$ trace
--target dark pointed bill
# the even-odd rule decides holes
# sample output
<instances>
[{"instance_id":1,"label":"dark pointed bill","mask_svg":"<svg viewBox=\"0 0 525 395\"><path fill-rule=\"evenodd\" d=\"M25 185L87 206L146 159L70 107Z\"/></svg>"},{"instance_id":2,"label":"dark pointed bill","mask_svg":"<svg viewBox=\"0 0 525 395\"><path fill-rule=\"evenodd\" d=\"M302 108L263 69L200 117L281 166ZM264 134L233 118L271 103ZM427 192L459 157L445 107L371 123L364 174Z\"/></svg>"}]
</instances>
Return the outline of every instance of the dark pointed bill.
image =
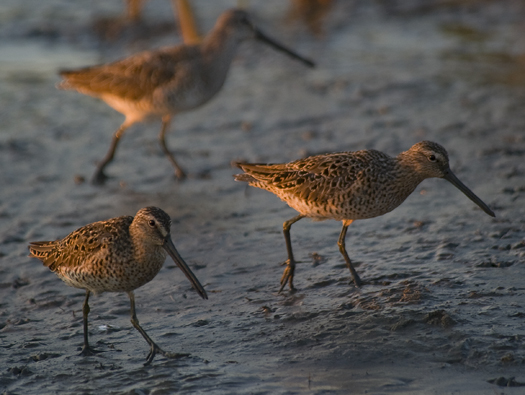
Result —
<instances>
[{"instance_id":1,"label":"dark pointed bill","mask_svg":"<svg viewBox=\"0 0 525 395\"><path fill-rule=\"evenodd\" d=\"M164 247L173 260L182 271L188 279L194 288L199 294L203 299L208 299L206 292L202 286L199 281L185 262L179 254L174 245L169 235L165 240Z\"/></svg>"},{"instance_id":2,"label":"dark pointed bill","mask_svg":"<svg viewBox=\"0 0 525 395\"><path fill-rule=\"evenodd\" d=\"M255 34L255 38L260 40L266 43L271 46L275 49L285 53L291 57L296 59L302 62L309 67L315 67L315 63L309 59L305 58L270 38L263 33L259 30L253 26L253 29Z\"/></svg>"},{"instance_id":3,"label":"dark pointed bill","mask_svg":"<svg viewBox=\"0 0 525 395\"><path fill-rule=\"evenodd\" d=\"M448 171L443 178L451 183L461 191L471 200L479 206L484 212L493 217L496 217L493 211L478 197L467 187L449 170Z\"/></svg>"}]
</instances>

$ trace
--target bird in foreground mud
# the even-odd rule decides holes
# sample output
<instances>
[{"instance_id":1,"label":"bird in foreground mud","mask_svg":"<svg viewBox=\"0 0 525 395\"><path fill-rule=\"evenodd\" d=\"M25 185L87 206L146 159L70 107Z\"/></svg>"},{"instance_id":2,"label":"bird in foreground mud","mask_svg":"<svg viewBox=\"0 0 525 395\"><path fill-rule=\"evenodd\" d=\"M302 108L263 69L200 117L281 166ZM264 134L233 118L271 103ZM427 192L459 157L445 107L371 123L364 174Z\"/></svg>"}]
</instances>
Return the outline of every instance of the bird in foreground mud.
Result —
<instances>
[{"instance_id":1,"label":"bird in foreground mud","mask_svg":"<svg viewBox=\"0 0 525 395\"><path fill-rule=\"evenodd\" d=\"M151 339L140 325L136 315L135 306L134 290L151 281L161 269L168 253L183 272L194 288L203 299L207 299L207 294L203 287L177 251L170 237L171 218L162 210L156 207L147 207L138 211L135 217L123 216L92 223L82 227L60 240L31 242L29 246L30 256L40 259L44 265L54 272L69 286L86 290L86 295L83 307L83 319L84 341L81 356L93 355L99 351L92 349L88 342L88 316L90 309L88 302L91 293L98 294L104 292L127 292L131 305L131 323L141 334L150 345L150 349L145 365L150 364L157 353L172 358L189 355L169 353L163 350Z\"/></svg>"},{"instance_id":2,"label":"bird in foreground mud","mask_svg":"<svg viewBox=\"0 0 525 395\"><path fill-rule=\"evenodd\" d=\"M161 148L172 164L177 178L183 179L186 175L173 156L166 145L165 136L172 117L178 113L194 109L206 103L219 92L224 83L233 58L240 43L248 38L255 38L303 62L308 66L313 67L313 62L299 55L268 37L255 27L247 13L242 10L235 9L224 12L218 19L215 26L199 45L184 45L142 52L116 62L74 70L66 70L59 72L64 80L57 86L62 89L76 90L81 93L100 98L111 107L125 115L125 120L114 134L110 148L103 160L99 163L92 180L93 184L103 184L107 178L104 172L105 168L113 159L117 145L125 130L135 123L153 118L162 120L162 126L159 136Z\"/></svg>"},{"instance_id":3,"label":"bird in foreground mud","mask_svg":"<svg viewBox=\"0 0 525 395\"><path fill-rule=\"evenodd\" d=\"M259 164L235 163L246 173L234 175L235 180L247 182L252 186L272 192L300 214L282 224L288 257L281 281L280 293L287 283L294 290L293 283L295 264L290 237L290 229L292 224L305 217L320 220L332 219L342 221L343 225L338 241L339 249L356 285L360 287L362 283L345 249L345 238L348 226L355 220L371 218L386 214L400 205L424 179L436 177L449 181L490 216L495 216L488 206L458 179L449 168L448 152L439 144L428 141L421 141L394 158L376 150L365 150L318 155L283 164Z\"/></svg>"}]
</instances>

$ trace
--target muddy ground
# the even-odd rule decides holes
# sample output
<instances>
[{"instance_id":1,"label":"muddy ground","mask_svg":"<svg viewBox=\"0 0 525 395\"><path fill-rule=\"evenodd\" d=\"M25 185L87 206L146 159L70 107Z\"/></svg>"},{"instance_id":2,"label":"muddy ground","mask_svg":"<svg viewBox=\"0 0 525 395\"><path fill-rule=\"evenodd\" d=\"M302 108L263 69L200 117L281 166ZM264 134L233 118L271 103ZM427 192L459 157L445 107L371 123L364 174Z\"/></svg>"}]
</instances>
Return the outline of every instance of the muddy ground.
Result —
<instances>
[{"instance_id":1,"label":"muddy ground","mask_svg":"<svg viewBox=\"0 0 525 395\"><path fill-rule=\"evenodd\" d=\"M0 8L0 392L7 394L162 394L181 393L252 394L405 393L519 394L524 387L501 387L525 382L525 203L525 3L520 1L338 1L325 19L322 36L314 36L301 22L288 18L288 1L246 2L262 29L319 63L314 71L256 42L242 45L223 91L205 107L176 117L168 142L191 178L178 183L156 140L160 123L135 125L124 137L105 187L93 187L88 181L123 117L102 102L77 93L55 90L58 69L106 62L141 50L181 42L169 1L148 1L141 26L107 32L107 19L123 14L121 1L3 0ZM496 219L486 215L448 182L439 179L425 180L401 207L380 218L356 222L348 229L347 248L366 286L354 287L336 244L341 223L301 221L293 226L292 235L297 260L296 293L276 294L286 255L281 223L296 214L272 194L233 182L230 161L283 162L318 153L374 148L394 156L422 139L437 141L448 149L454 173L495 211ZM136 291L138 318L153 339L166 350L191 353L190 357L174 360L158 356L151 366L143 367L148 346L129 322L129 303L126 294L105 294L91 299L90 334L93 345L105 352L95 357L77 356L82 342L81 308L85 292L67 286L37 260L26 257L28 241L56 239L89 222L130 214L147 205L161 206L173 218L172 240L210 294L208 302L200 299L170 259L155 280ZM221 11L235 5L235 1L192 1L201 30L208 31Z\"/></svg>"}]
</instances>

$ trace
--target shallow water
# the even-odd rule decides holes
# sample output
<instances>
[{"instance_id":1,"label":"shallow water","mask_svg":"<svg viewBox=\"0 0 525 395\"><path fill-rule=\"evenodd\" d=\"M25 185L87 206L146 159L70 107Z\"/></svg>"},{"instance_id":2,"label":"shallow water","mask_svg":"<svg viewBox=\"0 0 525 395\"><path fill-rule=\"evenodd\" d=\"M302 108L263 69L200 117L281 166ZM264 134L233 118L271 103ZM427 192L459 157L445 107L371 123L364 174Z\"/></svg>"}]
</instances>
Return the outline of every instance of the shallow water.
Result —
<instances>
[{"instance_id":1,"label":"shallow water","mask_svg":"<svg viewBox=\"0 0 525 395\"><path fill-rule=\"evenodd\" d=\"M56 69L104 62L145 49L180 41L175 31L139 40L126 30L113 41L103 41L91 30L98 19L122 13L122 2L4 1L0 7L0 126L0 374L0 389L6 393L94 393L135 394L190 393L453 393L520 393L521 388L498 388L486 381L501 376L525 382L523 283L525 256L525 105L523 29L524 5L515 1L483 2L338 2L326 20L323 38L314 38L299 22L285 22L288 3L273 1L266 7L249 3L264 30L320 63L313 71L257 43L246 43L240 50L223 91L205 107L175 118L169 143L191 179L178 184L157 145L158 123L135 125L126 135L108 172L113 177L103 189L75 181L89 178L123 117L92 97L56 90ZM281 162L316 153L371 148L395 155L423 138L439 142L448 149L454 173L495 211L497 218L490 218L445 180L425 180L401 207L382 217L354 223L348 230L347 249L366 285L356 290L336 246L340 223L300 221L293 226L292 239L298 264L295 282L298 293L277 295L285 252L281 224L296 213L271 194L232 181L231 160ZM143 367L148 347L130 323L127 295L107 294L92 299L90 319L91 342L105 353L90 358L77 357L82 341L81 307L85 293L67 286L37 260L27 258L28 241L60 238L86 223L135 212L148 204L162 207L172 218L174 244L209 292L209 301L200 300L169 259L158 278L136 291L138 318L150 335L164 350L192 353L191 357L172 361L158 356L150 367ZM222 10L236 4L227 0L215 2L192 1L202 29L208 29ZM174 20L169 3L157 0L146 3L145 23L149 26Z\"/></svg>"}]
</instances>

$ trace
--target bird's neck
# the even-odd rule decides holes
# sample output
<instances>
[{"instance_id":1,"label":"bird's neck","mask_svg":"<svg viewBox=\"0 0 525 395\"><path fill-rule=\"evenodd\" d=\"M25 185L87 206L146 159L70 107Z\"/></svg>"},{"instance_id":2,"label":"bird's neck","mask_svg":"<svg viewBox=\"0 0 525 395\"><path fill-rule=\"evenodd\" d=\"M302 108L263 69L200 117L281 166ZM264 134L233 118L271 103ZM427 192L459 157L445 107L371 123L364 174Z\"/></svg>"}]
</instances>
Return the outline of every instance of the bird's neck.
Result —
<instances>
[{"instance_id":1,"label":"bird's neck","mask_svg":"<svg viewBox=\"0 0 525 395\"><path fill-rule=\"evenodd\" d=\"M163 247L150 242L145 238L143 233L140 228L137 227L132 224L129 229L132 242L133 246L134 254L138 261L156 263L152 266L158 266L157 272L164 262L166 258L167 254Z\"/></svg>"},{"instance_id":2,"label":"bird's neck","mask_svg":"<svg viewBox=\"0 0 525 395\"><path fill-rule=\"evenodd\" d=\"M228 70L235 55L237 49L240 43L238 39L231 30L219 29L214 29L206 36L202 44L202 49L204 62L208 69L213 71L215 78L226 77Z\"/></svg>"},{"instance_id":3,"label":"bird's neck","mask_svg":"<svg viewBox=\"0 0 525 395\"><path fill-rule=\"evenodd\" d=\"M405 198L409 196L415 189L426 177L422 175L418 167L418 162L413 159L411 155L407 154L407 152L401 152L395 159L396 164L395 165L396 170L395 172L397 180L398 178L397 184L403 191Z\"/></svg>"}]
</instances>

